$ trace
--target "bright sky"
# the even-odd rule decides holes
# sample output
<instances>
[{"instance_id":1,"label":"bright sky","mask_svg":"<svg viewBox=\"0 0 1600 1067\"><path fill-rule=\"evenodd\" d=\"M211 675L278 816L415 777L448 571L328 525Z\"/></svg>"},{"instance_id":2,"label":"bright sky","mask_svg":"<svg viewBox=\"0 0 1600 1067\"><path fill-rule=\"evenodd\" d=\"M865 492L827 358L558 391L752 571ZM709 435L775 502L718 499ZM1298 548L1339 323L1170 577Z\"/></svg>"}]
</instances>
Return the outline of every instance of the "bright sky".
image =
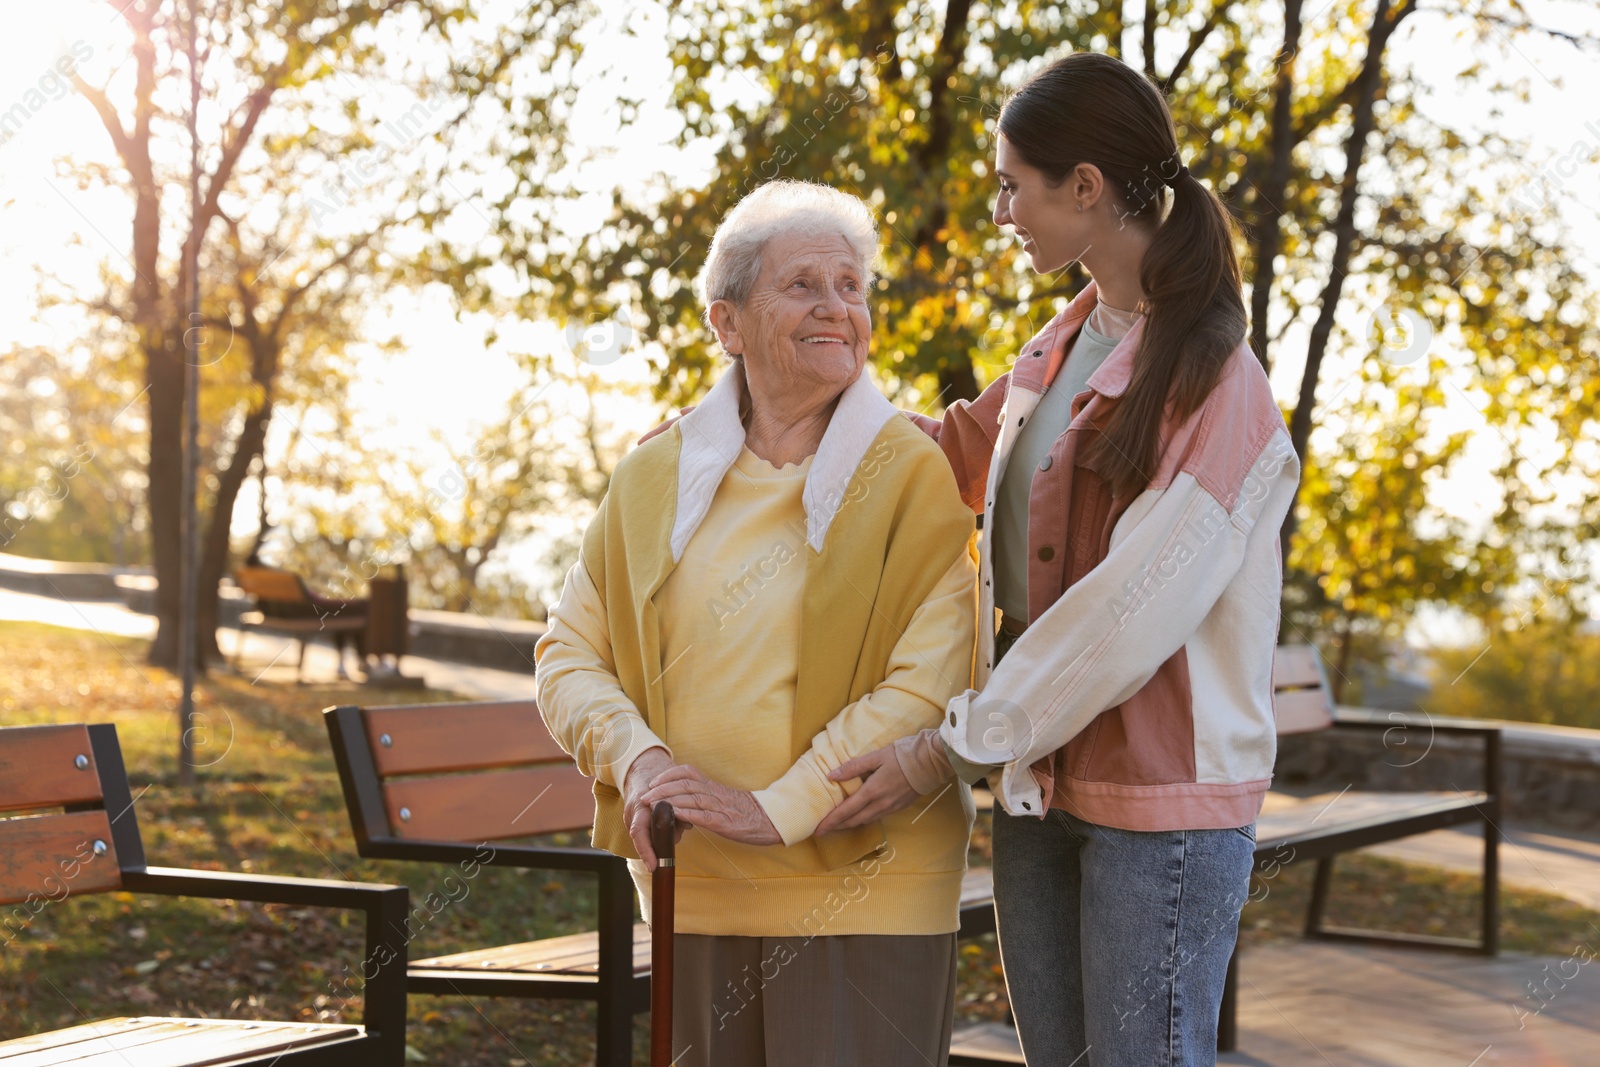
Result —
<instances>
[{"instance_id":1,"label":"bright sky","mask_svg":"<svg viewBox=\"0 0 1600 1067\"><path fill-rule=\"evenodd\" d=\"M58 157L108 162L114 158L106 134L89 107L53 71L60 57L73 57L90 82L102 85L112 68L125 63L127 45L120 19L105 0L54 0L46 4L7 4L7 31L0 39L0 114L26 118L9 139L0 131L0 350L16 342L46 344L72 335L72 321L38 314L35 290L40 270L80 282L92 278L102 260L119 258L128 248L128 211L121 197L89 194L54 173ZM1526 82L1528 103L1502 99L1492 115L1488 90L1463 90L1454 78L1473 58L1436 7L1412 17L1391 49L1428 87L1422 106L1451 125L1473 124L1532 139L1535 149L1526 159L1528 190L1555 198L1574 233L1573 248L1600 249L1600 57L1551 40L1503 41L1494 63L1502 79ZM511 351L566 352L561 332L551 324L500 324L501 340L484 345L487 318L457 322L443 293L401 294L375 314L374 334L404 336L408 350L400 358L368 353L354 401L363 423L387 442L413 444L436 428L465 451L475 422L496 415L517 378ZM664 145L676 121L665 108L622 130L611 96L620 81L635 89L664 85L671 72L662 41L660 8L653 4L608 0L590 55L598 57L575 124L596 154L584 174L567 221L579 233L598 222L611 188L653 171L691 175L706 165L705 151L681 153ZM1487 431L1476 439L1472 464L1440 489L1439 503L1464 517L1484 517L1498 495L1486 472L1507 445ZM1527 6L1534 20L1566 29L1600 34L1600 8L1534 0ZM1483 428L1464 378L1465 396L1453 390L1438 432ZM1286 401L1298 387L1303 341L1290 338L1274 371L1274 387ZM1355 360L1332 359L1323 371L1323 402L1361 384ZM1340 310L1344 326L1357 335L1385 295L1379 282ZM649 348L640 342L619 361L591 372L624 380L645 380ZM619 428L640 429L655 424L658 410L647 404L620 402L607 414ZM718 88L722 101L751 99L754 87L734 81ZM254 501L241 499L235 528L254 530ZM285 427L277 426L268 449L280 448ZM1434 344L1450 345L1449 330L1441 328ZM438 453L439 470L449 469L449 455Z\"/></svg>"}]
</instances>

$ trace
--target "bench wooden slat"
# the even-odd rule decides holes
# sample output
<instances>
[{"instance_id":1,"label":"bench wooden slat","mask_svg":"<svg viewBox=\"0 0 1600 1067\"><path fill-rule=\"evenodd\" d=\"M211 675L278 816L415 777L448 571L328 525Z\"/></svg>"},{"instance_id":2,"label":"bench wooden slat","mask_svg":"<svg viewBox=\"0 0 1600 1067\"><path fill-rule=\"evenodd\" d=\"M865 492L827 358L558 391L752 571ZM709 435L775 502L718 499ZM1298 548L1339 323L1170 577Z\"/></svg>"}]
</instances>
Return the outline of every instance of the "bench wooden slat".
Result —
<instances>
[{"instance_id":1,"label":"bench wooden slat","mask_svg":"<svg viewBox=\"0 0 1600 1067\"><path fill-rule=\"evenodd\" d=\"M234 577L236 582L244 592L256 599L282 603L309 603L310 601L303 583L296 574L274 568L243 567L236 570Z\"/></svg>"},{"instance_id":2,"label":"bench wooden slat","mask_svg":"<svg viewBox=\"0 0 1600 1067\"><path fill-rule=\"evenodd\" d=\"M1325 689L1292 689L1278 691L1274 696L1274 710L1277 734L1283 735L1308 732L1329 727L1334 723L1333 706Z\"/></svg>"},{"instance_id":3,"label":"bench wooden slat","mask_svg":"<svg viewBox=\"0 0 1600 1067\"><path fill-rule=\"evenodd\" d=\"M953 1033L950 1053L952 1062L965 1062L964 1057L970 1057L986 1063L1001 1063L1024 1064L1019 1038L1014 1028L998 1021L960 1027Z\"/></svg>"},{"instance_id":4,"label":"bench wooden slat","mask_svg":"<svg viewBox=\"0 0 1600 1067\"><path fill-rule=\"evenodd\" d=\"M991 868L983 867L974 867L967 870L963 877L960 895L960 907L967 908L993 902L993 873Z\"/></svg>"},{"instance_id":5,"label":"bench wooden slat","mask_svg":"<svg viewBox=\"0 0 1600 1067\"><path fill-rule=\"evenodd\" d=\"M66 1063L81 1067L198 1067L227 1062L246 1055L263 1055L360 1036L359 1026L180 1019L112 1019L12 1042L0 1043L0 1062L7 1067L45 1067Z\"/></svg>"},{"instance_id":6,"label":"bench wooden slat","mask_svg":"<svg viewBox=\"0 0 1600 1067\"><path fill-rule=\"evenodd\" d=\"M1309 834L1332 835L1446 811L1472 808L1483 803L1488 796L1481 792L1333 793L1301 798L1269 791L1257 824L1257 848L1267 848L1281 842L1302 838Z\"/></svg>"},{"instance_id":7,"label":"bench wooden slat","mask_svg":"<svg viewBox=\"0 0 1600 1067\"><path fill-rule=\"evenodd\" d=\"M331 613L321 616L290 618L279 616L268 616L259 611L251 611L240 614L240 626L261 629L295 635L314 635L326 633L364 630L367 626L367 620L362 616Z\"/></svg>"},{"instance_id":8,"label":"bench wooden slat","mask_svg":"<svg viewBox=\"0 0 1600 1067\"><path fill-rule=\"evenodd\" d=\"M118 888L122 881L107 811L90 811L0 819L0 905L24 902L30 897L51 899ZM104 854L96 856L92 848L97 840L105 843Z\"/></svg>"},{"instance_id":9,"label":"bench wooden slat","mask_svg":"<svg viewBox=\"0 0 1600 1067\"><path fill-rule=\"evenodd\" d=\"M1274 689L1313 687L1323 686L1324 682L1319 653L1309 644L1279 645L1275 650L1273 673Z\"/></svg>"},{"instance_id":10,"label":"bench wooden slat","mask_svg":"<svg viewBox=\"0 0 1600 1067\"><path fill-rule=\"evenodd\" d=\"M81 724L8 727L0 746L0 811L42 808L99 801L102 795L87 728ZM85 768L79 769L75 763L80 755L86 759Z\"/></svg>"},{"instance_id":11,"label":"bench wooden slat","mask_svg":"<svg viewBox=\"0 0 1600 1067\"><path fill-rule=\"evenodd\" d=\"M76 1042L129 1033L144 1028L161 1024L167 1020L153 1018L114 1018L32 1036L22 1037L0 1042L0 1061L18 1056L22 1053L44 1048L63 1049Z\"/></svg>"},{"instance_id":12,"label":"bench wooden slat","mask_svg":"<svg viewBox=\"0 0 1600 1067\"><path fill-rule=\"evenodd\" d=\"M550 762L569 763L569 757L551 737L533 700L472 704L448 704L365 708L363 718L374 762L381 777L413 773L471 770ZM386 735L391 741L386 745L382 740Z\"/></svg>"},{"instance_id":13,"label":"bench wooden slat","mask_svg":"<svg viewBox=\"0 0 1600 1067\"><path fill-rule=\"evenodd\" d=\"M460 842L479 842L561 831L585 830L592 824L593 806L592 785L571 765L549 765L427 778L392 778L382 784L391 833L400 839Z\"/></svg>"},{"instance_id":14,"label":"bench wooden slat","mask_svg":"<svg viewBox=\"0 0 1600 1067\"><path fill-rule=\"evenodd\" d=\"M11 1058L2 1058L10 1051L6 1045L0 1045L0 1062L7 1067L31 1067L35 1065L80 1064L103 1055L131 1056L130 1063L148 1054L144 1046L165 1044L199 1027L185 1027L182 1020L158 1018L134 1018L109 1020L45 1034L29 1040L32 1048Z\"/></svg>"},{"instance_id":15,"label":"bench wooden slat","mask_svg":"<svg viewBox=\"0 0 1600 1067\"><path fill-rule=\"evenodd\" d=\"M599 941L597 932L588 932L523 943L469 951L414 961L409 966L414 970L437 970L519 972L532 972L546 974L597 974L599 969ZM635 974L649 973L651 958L651 942L649 927L640 922L633 927L633 970Z\"/></svg>"}]
</instances>

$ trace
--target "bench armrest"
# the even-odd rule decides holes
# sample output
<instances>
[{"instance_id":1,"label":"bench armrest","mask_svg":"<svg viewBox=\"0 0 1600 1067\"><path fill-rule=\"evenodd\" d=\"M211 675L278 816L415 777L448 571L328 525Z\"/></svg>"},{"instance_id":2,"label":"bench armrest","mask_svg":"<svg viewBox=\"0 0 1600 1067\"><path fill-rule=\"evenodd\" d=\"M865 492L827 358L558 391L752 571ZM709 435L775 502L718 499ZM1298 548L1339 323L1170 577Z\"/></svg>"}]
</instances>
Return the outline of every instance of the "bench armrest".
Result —
<instances>
[{"instance_id":1,"label":"bench armrest","mask_svg":"<svg viewBox=\"0 0 1600 1067\"><path fill-rule=\"evenodd\" d=\"M122 872L123 887L128 890L163 895L242 900L263 903L318 906L368 911L380 907L387 896L400 900L402 911L407 901L408 888L404 886L251 874L211 870L147 867Z\"/></svg>"},{"instance_id":2,"label":"bench armrest","mask_svg":"<svg viewBox=\"0 0 1600 1067\"><path fill-rule=\"evenodd\" d=\"M1501 733L1503 727L1498 723L1459 719L1442 722L1437 718L1430 716L1419 717L1403 712L1390 713L1402 718L1377 719L1351 714L1341 708L1334 715L1334 725L1342 727L1381 729L1409 728L1413 727L1430 729L1437 733L1467 736L1478 736Z\"/></svg>"},{"instance_id":3,"label":"bench armrest","mask_svg":"<svg viewBox=\"0 0 1600 1067\"><path fill-rule=\"evenodd\" d=\"M550 847L483 843L474 845L454 842L417 841L384 838L369 840L359 851L366 858L434 862L468 863L519 868L586 871L601 874L621 870L625 875L625 860L605 851L591 848Z\"/></svg>"},{"instance_id":4,"label":"bench armrest","mask_svg":"<svg viewBox=\"0 0 1600 1067\"><path fill-rule=\"evenodd\" d=\"M592 872L598 876L598 938L602 973L630 975L632 964L632 935L634 916L634 887L624 859L598 849L542 847L483 843L472 845L450 842L418 841L383 838L365 840L359 850L367 858L456 864L469 879L477 874L469 865Z\"/></svg>"},{"instance_id":5,"label":"bench armrest","mask_svg":"<svg viewBox=\"0 0 1600 1067\"><path fill-rule=\"evenodd\" d=\"M1429 739L1439 734L1479 739L1483 745L1483 771L1482 790L1492 798L1499 798L1501 789L1502 747L1502 728L1499 724L1460 720L1442 724L1430 714L1421 719L1397 711L1394 715L1406 717L1383 720L1353 717L1337 713L1333 723L1333 728L1370 731L1411 730L1426 731Z\"/></svg>"},{"instance_id":6,"label":"bench armrest","mask_svg":"<svg viewBox=\"0 0 1600 1067\"><path fill-rule=\"evenodd\" d=\"M368 1031L394 1043L396 1049L404 1047L409 891L405 886L161 867L144 867L122 871L122 887L129 891L166 895L359 910L366 914L365 953L359 968L363 1024Z\"/></svg>"}]
</instances>

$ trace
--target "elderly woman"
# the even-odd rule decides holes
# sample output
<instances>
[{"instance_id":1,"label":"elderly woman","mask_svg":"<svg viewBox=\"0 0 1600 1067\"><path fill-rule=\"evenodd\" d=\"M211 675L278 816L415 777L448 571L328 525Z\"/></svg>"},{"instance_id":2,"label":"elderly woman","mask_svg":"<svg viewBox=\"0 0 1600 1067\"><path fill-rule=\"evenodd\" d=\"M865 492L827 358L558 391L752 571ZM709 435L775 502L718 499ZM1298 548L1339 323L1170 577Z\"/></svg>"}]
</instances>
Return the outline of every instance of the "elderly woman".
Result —
<instances>
[{"instance_id":1,"label":"elderly woman","mask_svg":"<svg viewBox=\"0 0 1600 1067\"><path fill-rule=\"evenodd\" d=\"M828 773L850 759L939 722L945 703L970 685L975 631L975 568L969 550L974 524L939 448L895 409L863 375L870 334L869 295L878 237L871 211L858 199L820 185L775 181L741 201L718 228L699 284L711 327L733 362L698 408L620 462L537 650L539 703L551 732L595 783L595 845L627 857L649 919L649 807L667 799L690 828L677 849L674 1037L680 1065L908 1064L944 1062L952 1022L959 892L974 809L963 785L887 819L819 838L814 829L860 782L832 783Z\"/></svg>"}]
</instances>

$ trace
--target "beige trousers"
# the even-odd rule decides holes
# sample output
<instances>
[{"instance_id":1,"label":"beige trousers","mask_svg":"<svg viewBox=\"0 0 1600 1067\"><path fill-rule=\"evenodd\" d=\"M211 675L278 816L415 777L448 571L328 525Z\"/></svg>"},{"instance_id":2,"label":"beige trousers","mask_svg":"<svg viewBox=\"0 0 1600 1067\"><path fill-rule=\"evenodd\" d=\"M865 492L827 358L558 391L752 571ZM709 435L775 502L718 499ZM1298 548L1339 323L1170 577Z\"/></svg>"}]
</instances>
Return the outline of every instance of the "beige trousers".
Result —
<instances>
[{"instance_id":1,"label":"beige trousers","mask_svg":"<svg viewBox=\"0 0 1600 1067\"><path fill-rule=\"evenodd\" d=\"M916 936L868 935L781 937L678 935L675 942L673 1035L674 1067L945 1067L953 1022L956 973L956 936L952 934Z\"/></svg>"}]
</instances>

